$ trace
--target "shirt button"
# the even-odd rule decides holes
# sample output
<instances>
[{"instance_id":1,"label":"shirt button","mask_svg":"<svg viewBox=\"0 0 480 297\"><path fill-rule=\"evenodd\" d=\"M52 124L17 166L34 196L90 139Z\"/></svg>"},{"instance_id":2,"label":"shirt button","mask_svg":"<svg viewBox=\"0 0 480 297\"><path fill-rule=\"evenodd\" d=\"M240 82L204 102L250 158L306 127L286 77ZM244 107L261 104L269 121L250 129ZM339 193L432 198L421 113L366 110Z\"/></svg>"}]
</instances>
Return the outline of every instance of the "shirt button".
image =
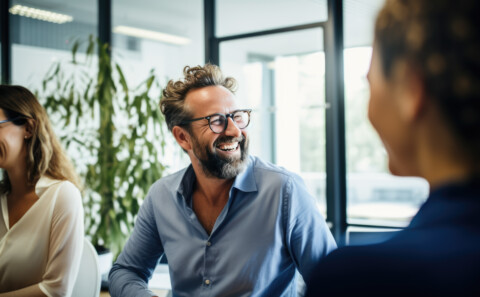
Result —
<instances>
[{"instance_id":1,"label":"shirt button","mask_svg":"<svg viewBox=\"0 0 480 297\"><path fill-rule=\"evenodd\" d=\"M210 284L210 280L206 279L208 280L205 280L205 285L209 285Z\"/></svg>"},{"instance_id":2,"label":"shirt button","mask_svg":"<svg viewBox=\"0 0 480 297\"><path fill-rule=\"evenodd\" d=\"M211 246L211 242L209 241L207 241L206 245L209 246Z\"/></svg>"}]
</instances>

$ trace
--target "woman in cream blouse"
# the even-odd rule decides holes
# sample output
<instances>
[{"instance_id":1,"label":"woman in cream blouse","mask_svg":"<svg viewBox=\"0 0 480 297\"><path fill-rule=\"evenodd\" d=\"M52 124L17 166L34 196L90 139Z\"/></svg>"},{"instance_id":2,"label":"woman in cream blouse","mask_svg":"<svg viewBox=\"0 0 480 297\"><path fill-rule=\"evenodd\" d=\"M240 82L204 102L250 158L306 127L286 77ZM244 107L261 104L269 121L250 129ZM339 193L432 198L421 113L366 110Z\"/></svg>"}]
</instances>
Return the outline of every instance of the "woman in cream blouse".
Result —
<instances>
[{"instance_id":1,"label":"woman in cream blouse","mask_svg":"<svg viewBox=\"0 0 480 297\"><path fill-rule=\"evenodd\" d=\"M77 178L71 165L54 134L45 111L32 93L23 87L0 85L0 168L4 169L0 184L0 297L11 296L70 296L77 276L82 251L84 234L83 223L83 211L80 193L77 187Z\"/></svg>"}]
</instances>

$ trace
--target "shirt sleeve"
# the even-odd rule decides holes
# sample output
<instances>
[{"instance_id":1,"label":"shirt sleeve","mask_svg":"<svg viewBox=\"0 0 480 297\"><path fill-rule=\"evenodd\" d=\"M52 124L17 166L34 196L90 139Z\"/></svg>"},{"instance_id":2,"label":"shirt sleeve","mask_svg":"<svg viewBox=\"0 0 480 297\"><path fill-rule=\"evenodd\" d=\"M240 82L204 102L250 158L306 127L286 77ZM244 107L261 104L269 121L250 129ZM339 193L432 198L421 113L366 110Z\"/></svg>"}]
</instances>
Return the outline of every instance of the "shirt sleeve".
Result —
<instances>
[{"instance_id":1,"label":"shirt sleeve","mask_svg":"<svg viewBox=\"0 0 480 297\"><path fill-rule=\"evenodd\" d=\"M284 199L285 213L284 213L287 223L287 244L292 257L302 277L307 281L313 272L316 266L320 260L337 247L334 239L323 217L320 213L315 203L314 197L308 192L302 179L298 176L294 176L287 181Z\"/></svg>"},{"instance_id":2,"label":"shirt sleeve","mask_svg":"<svg viewBox=\"0 0 480 297\"><path fill-rule=\"evenodd\" d=\"M50 243L46 268L42 282L39 283L39 287L44 294L50 297L65 296L70 296L74 287L80 264L84 242L83 209L81 197L79 190L70 182L62 182L58 191L53 213L50 236Z\"/></svg>"},{"instance_id":3,"label":"shirt sleeve","mask_svg":"<svg viewBox=\"0 0 480 297\"><path fill-rule=\"evenodd\" d=\"M142 205L138 214L133 231L123 250L114 264L109 274L109 290L112 297L151 296L157 295L148 290L148 282L157 264L159 259L163 254L163 246L160 239L153 211L153 204L151 194L149 194Z\"/></svg>"},{"instance_id":4,"label":"shirt sleeve","mask_svg":"<svg viewBox=\"0 0 480 297\"><path fill-rule=\"evenodd\" d=\"M35 284L18 290L2 293L0 293L0 297L45 297L45 295L40 288L38 284Z\"/></svg>"}]
</instances>

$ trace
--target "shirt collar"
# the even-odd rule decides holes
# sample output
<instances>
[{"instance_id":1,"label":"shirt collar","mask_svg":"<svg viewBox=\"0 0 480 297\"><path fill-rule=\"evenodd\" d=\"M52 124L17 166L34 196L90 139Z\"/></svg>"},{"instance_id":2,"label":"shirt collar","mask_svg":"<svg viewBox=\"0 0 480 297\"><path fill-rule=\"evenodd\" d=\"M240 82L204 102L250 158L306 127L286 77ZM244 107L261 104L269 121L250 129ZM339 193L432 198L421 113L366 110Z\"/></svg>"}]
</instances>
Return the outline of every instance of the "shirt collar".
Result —
<instances>
[{"instance_id":1,"label":"shirt collar","mask_svg":"<svg viewBox=\"0 0 480 297\"><path fill-rule=\"evenodd\" d=\"M177 193L178 193L185 197L190 197L192 193L193 185L196 179L195 174L193 168L193 167L190 163L190 165L181 171L179 173L181 177L175 182L177 183L172 185L172 187L177 189Z\"/></svg>"},{"instance_id":2,"label":"shirt collar","mask_svg":"<svg viewBox=\"0 0 480 297\"><path fill-rule=\"evenodd\" d=\"M253 192L257 191L257 187L254 174L254 162L253 157L249 157L249 159L245 169L236 177L232 187L244 192ZM180 171L181 178L176 185L173 185L182 196L186 197L190 197L192 193L193 185L196 179L194 170L191 164L190 165L181 172Z\"/></svg>"},{"instance_id":3,"label":"shirt collar","mask_svg":"<svg viewBox=\"0 0 480 297\"><path fill-rule=\"evenodd\" d=\"M253 192L257 191L257 187L254 172L254 162L253 157L249 157L249 159L245 169L239 174L237 176L232 187L244 192Z\"/></svg>"}]
</instances>

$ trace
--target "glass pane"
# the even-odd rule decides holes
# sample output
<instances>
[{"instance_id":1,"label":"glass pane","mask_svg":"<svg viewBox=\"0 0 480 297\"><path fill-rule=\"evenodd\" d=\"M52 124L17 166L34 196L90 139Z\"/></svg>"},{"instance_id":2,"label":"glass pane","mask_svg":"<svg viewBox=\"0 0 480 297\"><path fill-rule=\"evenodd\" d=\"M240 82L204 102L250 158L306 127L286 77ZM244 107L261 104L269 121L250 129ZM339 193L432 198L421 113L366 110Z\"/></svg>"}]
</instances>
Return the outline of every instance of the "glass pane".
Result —
<instances>
[{"instance_id":1,"label":"glass pane","mask_svg":"<svg viewBox=\"0 0 480 297\"><path fill-rule=\"evenodd\" d=\"M136 1L120 0L113 0L113 22L112 26L113 36L113 50L114 58L122 65L128 83L134 85L147 77L148 73L152 69L160 76L166 78L177 78L182 76L183 69L186 65L195 66L204 63L204 38L203 1L193 0L163 1L156 1L140 0Z\"/></svg>"},{"instance_id":2,"label":"glass pane","mask_svg":"<svg viewBox=\"0 0 480 297\"><path fill-rule=\"evenodd\" d=\"M126 0L113 0L113 57L121 66L128 85L133 88L147 78L151 69L161 80L161 86L165 86L168 80L183 77L183 67L188 66L204 65L204 41L203 2L196 0L158 1L139 0L134 2ZM171 151L168 155L172 157L165 161L168 166L168 172L175 172L190 163L186 154L182 151L169 132L165 140L168 144L167 150ZM157 88L154 92L161 91Z\"/></svg>"},{"instance_id":3,"label":"glass pane","mask_svg":"<svg viewBox=\"0 0 480 297\"><path fill-rule=\"evenodd\" d=\"M217 0L215 4L216 6L216 36L220 37L245 33L268 30L283 27L293 26L325 21L327 18L327 0L264 0L260 1L252 0L245 0L241 1L235 0Z\"/></svg>"},{"instance_id":4,"label":"glass pane","mask_svg":"<svg viewBox=\"0 0 480 297\"><path fill-rule=\"evenodd\" d=\"M348 0L344 2L345 19L345 44L351 46L344 51L346 139L347 149L347 213L348 223L393 226L406 226L418 210L419 206L425 201L429 190L427 182L423 179L414 177L395 177L388 173L386 152L379 138L367 118L367 110L369 95L369 89L366 77L371 59L374 20L382 1L374 1L366 0L358 1Z\"/></svg>"},{"instance_id":5,"label":"glass pane","mask_svg":"<svg viewBox=\"0 0 480 297\"><path fill-rule=\"evenodd\" d=\"M375 19L378 12L386 0L343 0L344 24L344 44L345 48L371 45L373 41L373 31Z\"/></svg>"},{"instance_id":6,"label":"glass pane","mask_svg":"<svg viewBox=\"0 0 480 297\"><path fill-rule=\"evenodd\" d=\"M87 40L89 35L97 35L97 0L83 0L67 1L51 0L39 1L13 0L10 8L12 37L12 82L34 90L40 89L42 79L55 61L63 60L70 61L73 42L78 39ZM29 9L37 9L39 17L32 17L22 16L22 10ZM42 14L50 15L45 19L41 17Z\"/></svg>"},{"instance_id":7,"label":"glass pane","mask_svg":"<svg viewBox=\"0 0 480 297\"><path fill-rule=\"evenodd\" d=\"M316 197L319 208L325 213L326 206L325 198L325 65L323 47L323 30L320 28L256 37L220 43L220 65L225 74L236 78L239 84L237 94L240 105L253 109L251 122L249 129L251 153L300 174L304 179L311 193Z\"/></svg>"}]
</instances>

